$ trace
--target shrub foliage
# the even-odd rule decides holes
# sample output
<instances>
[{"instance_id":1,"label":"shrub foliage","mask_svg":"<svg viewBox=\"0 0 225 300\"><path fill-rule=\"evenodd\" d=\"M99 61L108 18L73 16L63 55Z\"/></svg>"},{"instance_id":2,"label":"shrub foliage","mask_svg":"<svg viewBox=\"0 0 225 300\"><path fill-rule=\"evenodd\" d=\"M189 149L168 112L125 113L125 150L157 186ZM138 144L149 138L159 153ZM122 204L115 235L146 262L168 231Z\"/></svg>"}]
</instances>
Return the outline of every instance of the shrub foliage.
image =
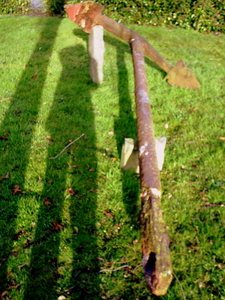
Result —
<instances>
[{"instance_id":1,"label":"shrub foliage","mask_svg":"<svg viewBox=\"0 0 225 300\"><path fill-rule=\"evenodd\" d=\"M8 14L25 13L29 11L30 3L30 1L28 0L1 0L0 11L1 14Z\"/></svg>"},{"instance_id":2,"label":"shrub foliage","mask_svg":"<svg viewBox=\"0 0 225 300\"><path fill-rule=\"evenodd\" d=\"M184 28L193 28L199 31L221 31L225 32L225 0L179 0L181 1L173 0L97 0L95 1L105 5L105 14L118 21L126 23L142 24L146 24L158 26L178 26ZM29 8L29 0L2 0L1 11L3 13L26 13ZM71 3L79 3L81 0L43 0L47 12L52 15L57 14L62 14L64 2Z\"/></svg>"},{"instance_id":3,"label":"shrub foliage","mask_svg":"<svg viewBox=\"0 0 225 300\"><path fill-rule=\"evenodd\" d=\"M129 24L129 23L140 24L147 24L157 26L178 26L184 28L193 28L199 31L221 31L225 32L225 0L179 0L181 1L173 0L155 0L151 1L147 0L97 0L95 1L105 5L104 13L116 20L122 22ZM66 2L73 3L77 3L81 1L72 0Z\"/></svg>"}]
</instances>

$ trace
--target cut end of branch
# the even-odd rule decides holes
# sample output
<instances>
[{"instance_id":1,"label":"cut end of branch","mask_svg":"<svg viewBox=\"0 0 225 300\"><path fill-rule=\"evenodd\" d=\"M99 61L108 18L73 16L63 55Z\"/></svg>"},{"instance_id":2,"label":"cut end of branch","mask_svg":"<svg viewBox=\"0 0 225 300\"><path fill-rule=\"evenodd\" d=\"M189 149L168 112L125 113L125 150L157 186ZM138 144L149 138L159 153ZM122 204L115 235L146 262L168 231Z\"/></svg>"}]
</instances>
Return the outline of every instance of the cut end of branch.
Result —
<instances>
[{"instance_id":1,"label":"cut end of branch","mask_svg":"<svg viewBox=\"0 0 225 300\"><path fill-rule=\"evenodd\" d=\"M148 288L154 295L158 296L162 296L166 294L169 287L171 283L173 277L172 276L172 269L169 265L168 269L166 266L162 267L162 270L157 270L157 260L155 252L151 252L149 256L145 256L143 259L143 266L146 283Z\"/></svg>"}]
</instances>

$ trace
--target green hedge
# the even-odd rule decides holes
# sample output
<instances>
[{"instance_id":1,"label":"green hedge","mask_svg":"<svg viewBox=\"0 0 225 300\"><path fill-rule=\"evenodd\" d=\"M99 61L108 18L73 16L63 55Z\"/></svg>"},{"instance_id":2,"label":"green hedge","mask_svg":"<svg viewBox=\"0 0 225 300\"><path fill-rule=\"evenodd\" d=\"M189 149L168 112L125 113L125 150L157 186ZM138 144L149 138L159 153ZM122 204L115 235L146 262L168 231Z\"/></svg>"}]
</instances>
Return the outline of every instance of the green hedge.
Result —
<instances>
[{"instance_id":1,"label":"green hedge","mask_svg":"<svg viewBox=\"0 0 225 300\"><path fill-rule=\"evenodd\" d=\"M67 2L64 0L46 0L44 1L45 3L46 11L51 15L63 15L64 13L64 4ZM80 1L75 2L78 3L82 1Z\"/></svg>"},{"instance_id":2,"label":"green hedge","mask_svg":"<svg viewBox=\"0 0 225 300\"><path fill-rule=\"evenodd\" d=\"M147 24L157 26L178 26L184 28L193 28L199 31L220 31L225 32L225 0L151 0L97 0L95 1L105 5L104 13L115 20L128 24L134 23L135 24ZM29 8L29 0L1 0L3 4L1 6L2 13L25 13ZM79 0L44 0L46 11L52 15L57 14L63 14L63 6L65 3L79 3Z\"/></svg>"},{"instance_id":3,"label":"green hedge","mask_svg":"<svg viewBox=\"0 0 225 300\"><path fill-rule=\"evenodd\" d=\"M0 13L3 14L24 14L28 12L30 8L30 1L28 0L0 0L1 2L0 9Z\"/></svg>"},{"instance_id":4,"label":"green hedge","mask_svg":"<svg viewBox=\"0 0 225 300\"><path fill-rule=\"evenodd\" d=\"M157 26L178 26L184 28L193 28L199 31L221 31L225 32L225 0L158 0L151 1L147 0L138 0L134 1L126 0L97 0L95 1L105 5L104 13L114 19L121 22L129 24L133 23L136 24L147 24ZM67 3L79 3L80 1L73 0L71 1L67 1Z\"/></svg>"}]
</instances>

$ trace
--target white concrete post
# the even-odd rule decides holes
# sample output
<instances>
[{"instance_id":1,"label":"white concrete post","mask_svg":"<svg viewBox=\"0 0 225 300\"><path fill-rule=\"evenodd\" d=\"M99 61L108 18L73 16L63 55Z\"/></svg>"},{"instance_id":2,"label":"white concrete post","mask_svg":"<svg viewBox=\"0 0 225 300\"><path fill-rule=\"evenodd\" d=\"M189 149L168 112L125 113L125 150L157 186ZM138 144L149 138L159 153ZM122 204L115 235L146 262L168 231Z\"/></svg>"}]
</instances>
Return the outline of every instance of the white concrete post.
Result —
<instances>
[{"instance_id":1,"label":"white concrete post","mask_svg":"<svg viewBox=\"0 0 225 300\"><path fill-rule=\"evenodd\" d=\"M90 75L94 83L101 84L103 81L103 73L104 53L104 48L103 31L103 27L99 25L97 25L92 28L92 31L88 38L88 47L90 62Z\"/></svg>"}]
</instances>

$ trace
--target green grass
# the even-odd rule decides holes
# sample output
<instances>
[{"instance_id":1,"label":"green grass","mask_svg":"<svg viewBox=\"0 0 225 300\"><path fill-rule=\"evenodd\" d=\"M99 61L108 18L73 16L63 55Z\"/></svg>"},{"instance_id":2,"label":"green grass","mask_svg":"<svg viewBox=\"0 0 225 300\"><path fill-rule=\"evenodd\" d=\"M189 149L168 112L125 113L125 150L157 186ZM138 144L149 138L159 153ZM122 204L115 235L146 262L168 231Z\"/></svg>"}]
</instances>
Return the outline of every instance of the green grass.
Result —
<instances>
[{"instance_id":1,"label":"green grass","mask_svg":"<svg viewBox=\"0 0 225 300\"><path fill-rule=\"evenodd\" d=\"M133 300L156 299L146 288L141 266L140 231L138 220L140 206L138 176L129 172L120 172L120 154L124 137L136 137L133 69L129 46L109 33L105 32L105 46L104 83L100 86L92 83L88 73L87 35L68 19L47 18L11 17L1 16L0 21L0 152L0 234L0 294L2 299L58 299L61 295L68 299L126 299ZM166 300L186 299L203 300L225 299L225 250L224 235L225 215L223 206L206 206L206 202L217 205L225 202L225 140L225 113L224 103L225 61L225 36L204 35L191 31L132 26L139 34L145 38L173 65L181 58L195 72L201 84L201 90L195 91L170 87L162 78L166 75L146 58L146 67L156 135L165 134L168 138L164 166L161 176L163 190L162 207L171 241L171 252L175 277L166 295L160 298ZM76 142L56 159L48 159L55 156L70 142L84 133L85 137Z\"/></svg>"}]
</instances>

